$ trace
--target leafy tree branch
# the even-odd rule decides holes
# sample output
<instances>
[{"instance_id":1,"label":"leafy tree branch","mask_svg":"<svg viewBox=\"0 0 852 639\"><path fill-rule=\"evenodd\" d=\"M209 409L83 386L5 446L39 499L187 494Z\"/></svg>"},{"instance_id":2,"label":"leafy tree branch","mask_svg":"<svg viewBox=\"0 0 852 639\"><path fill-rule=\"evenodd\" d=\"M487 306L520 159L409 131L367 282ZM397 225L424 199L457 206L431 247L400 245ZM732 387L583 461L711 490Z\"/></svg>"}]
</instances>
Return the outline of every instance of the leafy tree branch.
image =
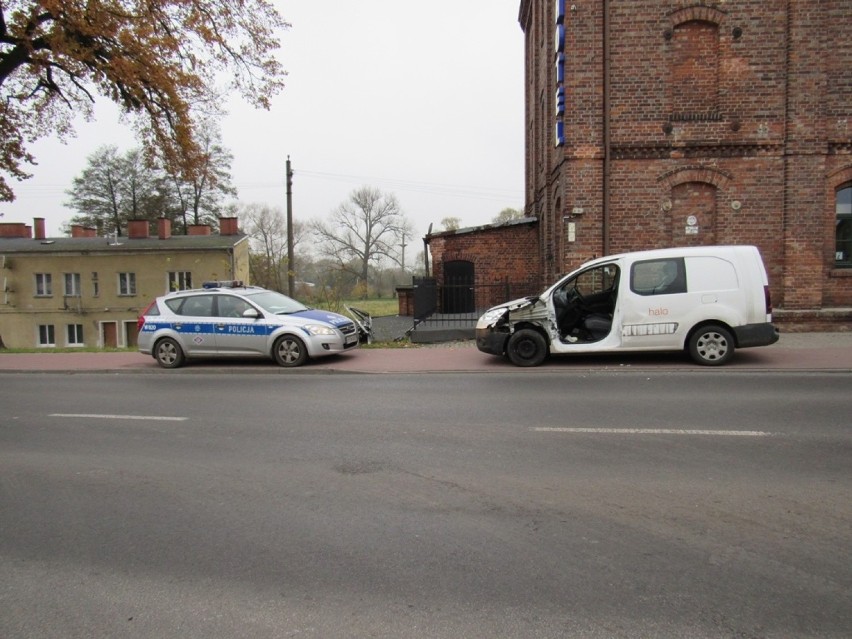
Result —
<instances>
[{"instance_id":1,"label":"leafy tree branch","mask_svg":"<svg viewBox=\"0 0 852 639\"><path fill-rule=\"evenodd\" d=\"M198 113L217 110L222 90L234 90L257 108L269 108L271 98L283 88L284 70L275 57L278 31L289 26L268 0L90 0L83 2L64 0L3 0L0 4L0 201L15 199L8 177L18 180L29 178L26 167L36 162L26 146L40 138L51 134L65 140L73 134L71 122L76 114L91 120L95 95L101 95L118 104L135 129L147 155L155 157L171 172L192 180L204 167L204 150L199 140ZM226 87L217 85L227 79Z\"/></svg>"}]
</instances>

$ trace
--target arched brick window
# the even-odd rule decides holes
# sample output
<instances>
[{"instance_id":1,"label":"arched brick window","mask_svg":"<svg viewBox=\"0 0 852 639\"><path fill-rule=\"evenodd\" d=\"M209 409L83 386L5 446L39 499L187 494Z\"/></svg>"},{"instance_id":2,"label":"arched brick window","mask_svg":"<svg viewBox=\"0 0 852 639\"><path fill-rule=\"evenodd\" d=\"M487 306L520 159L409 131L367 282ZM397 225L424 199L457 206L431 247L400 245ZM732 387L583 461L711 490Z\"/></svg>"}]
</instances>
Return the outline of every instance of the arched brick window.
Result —
<instances>
[{"instance_id":1,"label":"arched brick window","mask_svg":"<svg viewBox=\"0 0 852 639\"><path fill-rule=\"evenodd\" d=\"M836 239L835 260L837 266L846 267L852 267L852 184L848 184L840 188L836 193Z\"/></svg>"},{"instance_id":2,"label":"arched brick window","mask_svg":"<svg viewBox=\"0 0 852 639\"><path fill-rule=\"evenodd\" d=\"M692 20L676 26L672 37L671 66L672 107L675 119L702 114L714 113L718 110L719 54L719 27L715 23L698 20Z\"/></svg>"}]
</instances>

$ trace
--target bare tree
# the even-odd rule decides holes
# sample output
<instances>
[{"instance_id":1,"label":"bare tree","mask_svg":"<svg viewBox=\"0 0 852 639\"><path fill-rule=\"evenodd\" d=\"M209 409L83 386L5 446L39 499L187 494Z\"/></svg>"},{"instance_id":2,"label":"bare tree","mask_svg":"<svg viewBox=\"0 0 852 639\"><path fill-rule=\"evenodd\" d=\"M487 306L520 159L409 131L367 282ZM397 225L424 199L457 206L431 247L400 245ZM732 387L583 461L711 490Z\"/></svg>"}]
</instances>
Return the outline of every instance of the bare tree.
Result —
<instances>
[{"instance_id":1,"label":"bare tree","mask_svg":"<svg viewBox=\"0 0 852 639\"><path fill-rule=\"evenodd\" d=\"M318 242L317 251L322 255L332 259L344 270L356 274L363 285L368 282L371 264L378 264L387 259L399 263L403 236L411 233L410 226L401 210L395 195L382 193L378 188L364 186L350 193L349 199L334 210L327 222L313 222L311 229Z\"/></svg>"},{"instance_id":2,"label":"bare tree","mask_svg":"<svg viewBox=\"0 0 852 639\"><path fill-rule=\"evenodd\" d=\"M459 229L461 222L460 218L453 216L449 216L451 217L446 217L441 220L441 224L445 231L454 231Z\"/></svg>"},{"instance_id":3,"label":"bare tree","mask_svg":"<svg viewBox=\"0 0 852 639\"><path fill-rule=\"evenodd\" d=\"M215 226L224 206L223 199L227 196L237 196L236 188L232 185L230 172L233 156L229 150L223 146L221 132L217 124L211 119L207 119L198 126L199 133L198 142L200 149L199 161L195 172L191 174L181 172L165 171L171 185L175 212L173 217L180 218L180 226L186 231L188 225L209 224Z\"/></svg>"},{"instance_id":4,"label":"bare tree","mask_svg":"<svg viewBox=\"0 0 852 639\"><path fill-rule=\"evenodd\" d=\"M290 269L295 271L295 265L287 264L287 227L286 218L280 208L259 204L249 204L242 207L238 213L244 232L250 237L252 283L278 291L285 291ZM294 239L294 247L298 246L307 231L305 225L297 222L293 225Z\"/></svg>"},{"instance_id":5,"label":"bare tree","mask_svg":"<svg viewBox=\"0 0 852 639\"><path fill-rule=\"evenodd\" d=\"M498 215L493 218L492 223L495 224L502 224L511 221L521 219L524 217L524 212L522 209L518 209L507 207L502 210Z\"/></svg>"}]
</instances>

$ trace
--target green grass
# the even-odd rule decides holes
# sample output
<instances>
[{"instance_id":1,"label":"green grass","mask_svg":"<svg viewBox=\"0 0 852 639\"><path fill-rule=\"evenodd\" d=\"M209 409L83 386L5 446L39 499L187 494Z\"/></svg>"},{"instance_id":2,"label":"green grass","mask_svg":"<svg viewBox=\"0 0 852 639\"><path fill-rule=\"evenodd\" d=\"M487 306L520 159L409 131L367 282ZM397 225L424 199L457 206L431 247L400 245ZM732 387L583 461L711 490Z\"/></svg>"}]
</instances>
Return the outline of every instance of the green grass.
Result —
<instances>
[{"instance_id":1,"label":"green grass","mask_svg":"<svg viewBox=\"0 0 852 639\"><path fill-rule=\"evenodd\" d=\"M345 306L353 307L368 313L373 317L393 316L398 314L399 305L397 299L393 298L380 298L382 299L352 300L341 300L339 309L331 308L331 305L318 300L308 305L343 313L345 314Z\"/></svg>"},{"instance_id":2,"label":"green grass","mask_svg":"<svg viewBox=\"0 0 852 639\"><path fill-rule=\"evenodd\" d=\"M4 348L0 348L0 354L31 353L75 353L86 352L91 353L114 352L138 352L137 347L125 348L99 348L90 346L84 347L72 347L74 348L60 347Z\"/></svg>"}]
</instances>

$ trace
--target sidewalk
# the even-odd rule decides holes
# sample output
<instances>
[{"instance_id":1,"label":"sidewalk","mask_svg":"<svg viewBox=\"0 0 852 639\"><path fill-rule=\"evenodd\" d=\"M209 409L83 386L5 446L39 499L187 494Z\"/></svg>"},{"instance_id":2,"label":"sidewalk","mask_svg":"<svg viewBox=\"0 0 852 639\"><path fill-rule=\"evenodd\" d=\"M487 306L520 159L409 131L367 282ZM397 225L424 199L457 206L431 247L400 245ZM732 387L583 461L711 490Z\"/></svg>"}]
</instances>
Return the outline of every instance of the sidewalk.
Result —
<instances>
[{"instance_id":1,"label":"sidewalk","mask_svg":"<svg viewBox=\"0 0 852 639\"><path fill-rule=\"evenodd\" d=\"M516 373L574 371L600 372L633 370L706 371L710 370L745 371L829 371L852 372L852 332L846 333L799 333L783 334L779 342L771 346L739 350L730 364L720 368L697 366L683 353L628 353L557 357L550 358L541 366L534 368L517 368L504 359L481 353L471 340L426 347L414 346L403 348L362 348L346 354L316 360L296 369L279 368L270 360L257 359L235 360L192 360L187 366L173 371L161 369L151 357L136 352L24 353L0 353L0 372L125 372L173 374L207 372L232 372L265 374L354 373L401 373L424 372Z\"/></svg>"}]
</instances>

